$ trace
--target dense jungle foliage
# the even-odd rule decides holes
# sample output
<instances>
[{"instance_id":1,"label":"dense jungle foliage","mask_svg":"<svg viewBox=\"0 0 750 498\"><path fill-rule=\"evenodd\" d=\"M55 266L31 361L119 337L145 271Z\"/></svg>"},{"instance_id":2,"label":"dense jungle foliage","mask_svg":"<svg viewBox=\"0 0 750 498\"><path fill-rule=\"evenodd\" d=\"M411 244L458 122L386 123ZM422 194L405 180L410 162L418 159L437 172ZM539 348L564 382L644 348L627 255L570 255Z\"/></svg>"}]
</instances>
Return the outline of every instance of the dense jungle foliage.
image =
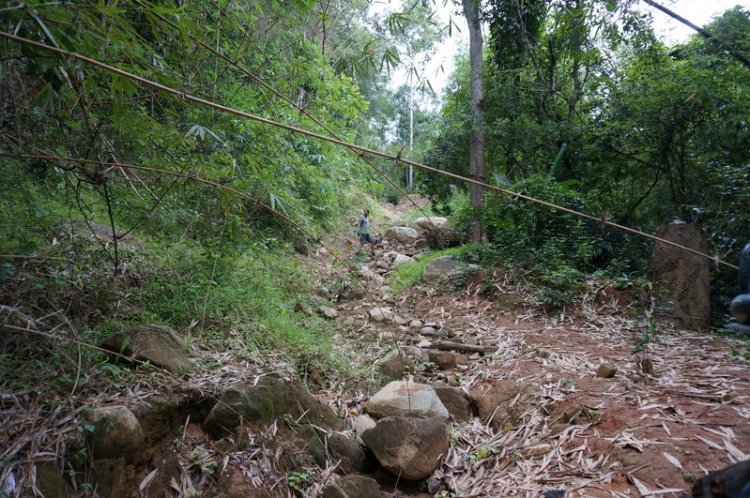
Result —
<instances>
[{"instance_id":1,"label":"dense jungle foliage","mask_svg":"<svg viewBox=\"0 0 750 498\"><path fill-rule=\"evenodd\" d=\"M750 144L749 108L750 69L712 42L696 34L687 42L670 48L659 41L650 27L650 17L627 2L570 0L520 2L513 0L487 3L484 16L491 34L487 47L485 122L487 169L492 184L653 234L659 226L672 221L701 224L708 231L711 253L735 262L747 240ZM603 271L615 277L646 273L651 243L605 226L510 198L491 194L480 216L486 224L492 253L582 272ZM443 170L465 174L472 117L469 106L467 61L462 59L442 108L434 146L426 152L425 163ZM714 19L706 29L728 46L746 54L750 48L750 12L737 5ZM458 212L464 220L472 217L465 196L453 194L450 179L431 174L422 179L423 189L447 212ZM716 311L720 315L736 292L737 272L715 268L712 278Z\"/></svg>"},{"instance_id":2,"label":"dense jungle foliage","mask_svg":"<svg viewBox=\"0 0 750 498\"><path fill-rule=\"evenodd\" d=\"M329 233L347 231L352 216L376 198L393 200L403 195L353 152L334 144L192 102L189 95L270 120L421 161L434 167L466 176L469 136L476 127L469 109L467 55L461 53L443 101L438 105L424 67L439 41L456 32L452 22L442 25L429 1L406 2L396 14L368 14L368 2L262 1L163 2L157 1L41 2L6 2L0 14L0 112L0 224L0 300L4 322L48 332L67 326L87 331L91 343L128 324L158 322L201 331L226 323L243 324L240 336L220 339L289 349L301 363L331 361L326 324L306 322L292 310L294 302L316 284L287 257L293 249L303 252ZM653 34L649 17L627 0L491 0L482 5L490 36L485 45L486 157L490 183L652 233L673 219L703 224L709 234L712 254L732 261L745 241L750 214L747 184L750 155L750 71L720 47L696 35L682 45L667 47ZM431 197L438 211L452 214L456 224L478 215L487 228L489 243L464 253L485 264L536 264L556 289L580 286L585 272L627 280L645 275L650 243L596 223L489 192L482 213L470 212L464 188L453 180L416 171L415 190ZM737 6L716 18L707 29L740 52L750 52L750 12ZM11 38L20 37L81 55L181 92L173 95L77 58ZM717 268L713 275L718 320L735 292L737 273ZM96 222L138 237L131 246L121 236L91 247L77 228ZM397 161L370 160L393 181L407 187L409 175ZM406 83L395 90L389 84L397 67L406 68ZM193 180L197 178L243 193L245 197ZM304 228L295 227L259 203L267 205ZM6 345L19 339L6 334Z\"/></svg>"}]
</instances>

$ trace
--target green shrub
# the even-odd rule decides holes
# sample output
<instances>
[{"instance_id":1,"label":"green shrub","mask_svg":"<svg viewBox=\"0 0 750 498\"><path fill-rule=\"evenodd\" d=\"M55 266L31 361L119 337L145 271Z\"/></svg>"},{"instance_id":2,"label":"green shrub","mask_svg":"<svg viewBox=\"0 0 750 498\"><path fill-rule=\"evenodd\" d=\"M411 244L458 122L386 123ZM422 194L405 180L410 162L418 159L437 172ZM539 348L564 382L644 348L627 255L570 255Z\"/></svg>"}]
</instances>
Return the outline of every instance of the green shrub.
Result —
<instances>
[{"instance_id":1,"label":"green shrub","mask_svg":"<svg viewBox=\"0 0 750 498\"><path fill-rule=\"evenodd\" d=\"M390 284L395 294L400 293L416 283L422 276L425 266L431 261L441 256L450 255L459 256L466 253L471 246L463 246L432 252L422 257L416 263L407 263L400 266L390 275Z\"/></svg>"}]
</instances>

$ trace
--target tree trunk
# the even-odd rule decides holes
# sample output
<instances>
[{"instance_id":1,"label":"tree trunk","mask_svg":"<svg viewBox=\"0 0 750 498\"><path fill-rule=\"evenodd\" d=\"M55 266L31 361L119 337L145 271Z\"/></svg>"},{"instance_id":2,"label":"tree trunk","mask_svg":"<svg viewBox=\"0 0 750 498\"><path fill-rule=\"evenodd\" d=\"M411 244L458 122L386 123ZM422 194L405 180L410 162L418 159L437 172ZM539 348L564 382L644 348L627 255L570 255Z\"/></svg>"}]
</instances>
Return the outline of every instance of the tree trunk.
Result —
<instances>
[{"instance_id":1,"label":"tree trunk","mask_svg":"<svg viewBox=\"0 0 750 498\"><path fill-rule=\"evenodd\" d=\"M474 123L470 146L470 178L480 181L485 182L484 144L483 75L482 36L480 18L480 0L462 0L464 12L467 21L470 41L471 95L471 106L474 116ZM483 188L477 185L470 184L470 205L478 211L483 207ZM470 242L477 243L483 240L483 230L479 220L475 219L469 231Z\"/></svg>"}]
</instances>

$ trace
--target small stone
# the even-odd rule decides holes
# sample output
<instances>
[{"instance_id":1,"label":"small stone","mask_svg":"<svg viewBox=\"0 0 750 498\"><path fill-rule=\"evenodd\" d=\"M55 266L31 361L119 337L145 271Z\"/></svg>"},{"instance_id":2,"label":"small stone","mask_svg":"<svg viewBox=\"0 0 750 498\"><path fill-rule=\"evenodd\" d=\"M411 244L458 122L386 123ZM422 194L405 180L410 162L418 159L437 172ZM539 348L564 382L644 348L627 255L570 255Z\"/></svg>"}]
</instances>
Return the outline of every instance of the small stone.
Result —
<instances>
[{"instance_id":1,"label":"small stone","mask_svg":"<svg viewBox=\"0 0 750 498\"><path fill-rule=\"evenodd\" d=\"M325 317L331 319L337 318L338 316L338 311L335 309L330 307L324 306L320 306L318 309L321 314Z\"/></svg>"},{"instance_id":2,"label":"small stone","mask_svg":"<svg viewBox=\"0 0 750 498\"><path fill-rule=\"evenodd\" d=\"M473 360L479 360L481 357L482 356L478 353L474 353L468 357L470 358L468 359Z\"/></svg>"},{"instance_id":3,"label":"small stone","mask_svg":"<svg viewBox=\"0 0 750 498\"><path fill-rule=\"evenodd\" d=\"M295 306L295 310L303 313L307 315L308 316L313 316L314 312L311 306L307 304L302 302L298 302Z\"/></svg>"},{"instance_id":4,"label":"small stone","mask_svg":"<svg viewBox=\"0 0 750 498\"><path fill-rule=\"evenodd\" d=\"M479 343L475 337L469 337L464 340L464 344L469 345L475 345L473 346L479 345Z\"/></svg>"},{"instance_id":5,"label":"small stone","mask_svg":"<svg viewBox=\"0 0 750 498\"><path fill-rule=\"evenodd\" d=\"M525 455L531 457L536 456L540 456L550 452L552 450L552 446L549 444L544 443L525 448L522 452Z\"/></svg>"},{"instance_id":6,"label":"small stone","mask_svg":"<svg viewBox=\"0 0 750 498\"><path fill-rule=\"evenodd\" d=\"M389 308L385 307L377 307L369 310L369 315L373 320L377 322L381 322L392 319L394 315L393 311Z\"/></svg>"},{"instance_id":7,"label":"small stone","mask_svg":"<svg viewBox=\"0 0 750 498\"><path fill-rule=\"evenodd\" d=\"M398 325L406 325L407 323L407 321L403 318L397 315L396 314L393 318L393 322L397 324Z\"/></svg>"},{"instance_id":8,"label":"small stone","mask_svg":"<svg viewBox=\"0 0 750 498\"><path fill-rule=\"evenodd\" d=\"M550 435L555 436L559 434L569 427L567 424L554 424L550 429Z\"/></svg>"},{"instance_id":9,"label":"small stone","mask_svg":"<svg viewBox=\"0 0 750 498\"><path fill-rule=\"evenodd\" d=\"M410 322L409 321L409 326L413 328L419 328L423 327L423 322L420 320L415 319Z\"/></svg>"},{"instance_id":10,"label":"small stone","mask_svg":"<svg viewBox=\"0 0 750 498\"><path fill-rule=\"evenodd\" d=\"M436 331L436 329L432 327L426 326L427 327L422 327L420 330L420 334L427 335L435 335Z\"/></svg>"},{"instance_id":11,"label":"small stone","mask_svg":"<svg viewBox=\"0 0 750 498\"><path fill-rule=\"evenodd\" d=\"M613 366L605 364L599 366L597 372L597 376L601 378L611 378L615 376L617 372L617 368Z\"/></svg>"},{"instance_id":12,"label":"small stone","mask_svg":"<svg viewBox=\"0 0 750 498\"><path fill-rule=\"evenodd\" d=\"M644 374L650 375L654 375L654 369L653 362L651 358L646 358L641 361L641 369Z\"/></svg>"},{"instance_id":13,"label":"small stone","mask_svg":"<svg viewBox=\"0 0 750 498\"><path fill-rule=\"evenodd\" d=\"M438 323L433 321L429 322L425 322L423 326L435 328L438 326Z\"/></svg>"}]
</instances>

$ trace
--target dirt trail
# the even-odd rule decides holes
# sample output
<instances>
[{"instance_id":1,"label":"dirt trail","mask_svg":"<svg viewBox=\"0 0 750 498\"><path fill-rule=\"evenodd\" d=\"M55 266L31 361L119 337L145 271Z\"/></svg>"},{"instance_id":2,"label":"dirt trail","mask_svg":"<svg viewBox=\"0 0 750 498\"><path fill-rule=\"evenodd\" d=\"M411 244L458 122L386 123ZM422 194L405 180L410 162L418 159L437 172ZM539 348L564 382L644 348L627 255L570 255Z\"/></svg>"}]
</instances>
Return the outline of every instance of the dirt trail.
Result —
<instances>
[{"instance_id":1,"label":"dirt trail","mask_svg":"<svg viewBox=\"0 0 750 498\"><path fill-rule=\"evenodd\" d=\"M534 296L534 290L512 287L499 271L484 276L484 285L468 287L458 294L419 285L388 302L401 317L437 323L436 334L452 341L498 346L497 353L472 356L467 365L448 371L423 370L416 375L417 380L448 383L470 394L482 410L505 392L507 400L491 412L473 417L467 424L452 423L452 449L433 478L458 496L563 496L554 491L567 491L566 496L596 497L623 496L681 496L689 491L693 481L711 471L750 458L750 375L745 364L733 360L730 351L744 344L739 341L660 326L657 339L637 355L633 353L645 326L637 320L637 308L617 302L627 293L593 292L577 307L548 314ZM395 343L425 347L437 338L391 322L377 323L367 319L367 312L378 301L365 298L342 303L338 309L350 327L346 347L358 348L375 363ZM357 414L368 397L330 391L324 394L341 413ZM617 369L613 378L602 378L596 374L602 363ZM341 245L342 252L355 250L354 243ZM368 265L376 270L376 259Z\"/></svg>"}]
</instances>

